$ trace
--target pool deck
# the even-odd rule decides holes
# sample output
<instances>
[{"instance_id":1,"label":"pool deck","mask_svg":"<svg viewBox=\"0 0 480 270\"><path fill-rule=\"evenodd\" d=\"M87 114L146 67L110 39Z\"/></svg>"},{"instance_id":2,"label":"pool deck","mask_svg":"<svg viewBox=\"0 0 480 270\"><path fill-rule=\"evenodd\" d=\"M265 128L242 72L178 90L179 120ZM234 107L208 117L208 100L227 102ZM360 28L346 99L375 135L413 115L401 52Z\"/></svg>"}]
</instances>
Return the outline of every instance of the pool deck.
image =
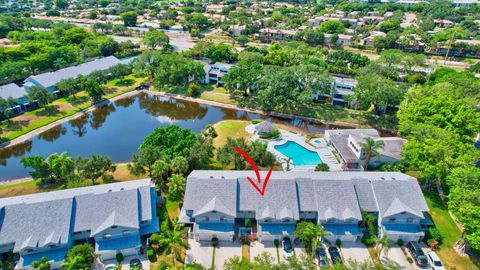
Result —
<instances>
[{"instance_id":1,"label":"pool deck","mask_svg":"<svg viewBox=\"0 0 480 270\"><path fill-rule=\"evenodd\" d=\"M310 144L306 142L306 137L285 130L279 129L281 136L278 138L273 140L265 139L261 139L255 132L255 125L251 124L244 129L251 134L255 134L248 140L253 141L261 141L267 143L267 150L272 153L273 153L277 160L281 163L284 170L286 171L288 157L284 155L275 149L275 146L284 144L288 141L293 141L310 151L316 152L319 156L323 163L327 164L330 168L330 171L342 171L342 164L337 162L333 156L331 151L335 151L332 147L328 146L323 138L315 138L310 140ZM314 171L316 165L310 166L295 166L291 161L289 168L292 171ZM320 140L320 143L315 141Z\"/></svg>"}]
</instances>

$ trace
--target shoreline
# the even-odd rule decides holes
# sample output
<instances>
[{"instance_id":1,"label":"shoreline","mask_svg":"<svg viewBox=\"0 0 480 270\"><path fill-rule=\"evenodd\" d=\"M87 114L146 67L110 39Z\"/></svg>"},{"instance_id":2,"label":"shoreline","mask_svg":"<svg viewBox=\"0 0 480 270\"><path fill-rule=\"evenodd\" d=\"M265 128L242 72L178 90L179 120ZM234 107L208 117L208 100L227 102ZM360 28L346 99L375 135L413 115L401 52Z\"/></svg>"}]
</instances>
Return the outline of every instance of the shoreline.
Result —
<instances>
[{"instance_id":1,"label":"shoreline","mask_svg":"<svg viewBox=\"0 0 480 270\"><path fill-rule=\"evenodd\" d=\"M100 107L116 100L136 95L141 92L133 89L127 92L105 100L93 105L70 116L65 117L38 128L9 141L0 144L0 149L5 148L19 144L24 142L39 134L57 126L80 117L87 113L88 113L94 110L98 107Z\"/></svg>"}]
</instances>

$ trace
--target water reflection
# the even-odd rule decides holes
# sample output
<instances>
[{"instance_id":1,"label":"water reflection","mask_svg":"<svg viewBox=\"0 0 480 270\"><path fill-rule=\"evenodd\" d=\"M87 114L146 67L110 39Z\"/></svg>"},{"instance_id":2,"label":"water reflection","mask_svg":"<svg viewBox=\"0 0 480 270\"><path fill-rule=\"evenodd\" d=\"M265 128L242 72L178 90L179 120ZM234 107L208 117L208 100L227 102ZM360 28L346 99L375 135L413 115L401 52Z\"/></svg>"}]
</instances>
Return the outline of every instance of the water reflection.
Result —
<instances>
[{"instance_id":1,"label":"water reflection","mask_svg":"<svg viewBox=\"0 0 480 270\"><path fill-rule=\"evenodd\" d=\"M214 124L219 121L229 119L236 119L247 120L267 117L257 114L225 108L216 107L192 102L151 95L139 94L139 95L118 100L109 105L84 114L79 117L68 122L48 130L26 142L0 150L0 181L28 176L28 170L20 163L20 157L28 155L38 155L47 156L56 152L67 152L74 157L81 156L89 156L93 153L110 156L114 162L125 162L131 159L132 154L136 153L144 137L160 126L166 126L173 123L185 128L191 129L195 132L199 132L208 124ZM272 121L284 124L293 125L311 132L321 132L324 128L319 125L312 125L307 122L301 121L274 119Z\"/></svg>"},{"instance_id":2,"label":"water reflection","mask_svg":"<svg viewBox=\"0 0 480 270\"><path fill-rule=\"evenodd\" d=\"M86 125L90 116L89 114L85 114L75 119L70 120L69 123L73 128L73 134L74 134L79 137L84 137L82 136L86 135L87 131Z\"/></svg>"},{"instance_id":3,"label":"water reflection","mask_svg":"<svg viewBox=\"0 0 480 270\"><path fill-rule=\"evenodd\" d=\"M92 112L91 117L90 123L92 128L96 130L100 128L105 122L108 116L113 112L115 112L116 108L113 104L109 104L108 106L103 106L105 107L98 108Z\"/></svg>"},{"instance_id":4,"label":"water reflection","mask_svg":"<svg viewBox=\"0 0 480 270\"><path fill-rule=\"evenodd\" d=\"M208 106L206 106L193 102L172 99L160 96L150 95L141 94L140 101L140 108L144 110L149 114L155 117L168 117L171 121L180 120L189 120L198 119L200 120L204 118L208 111Z\"/></svg>"},{"instance_id":5,"label":"water reflection","mask_svg":"<svg viewBox=\"0 0 480 270\"><path fill-rule=\"evenodd\" d=\"M66 129L63 125L59 125L39 134L38 137L48 142L52 142L56 140L61 136L66 134L67 130Z\"/></svg>"}]
</instances>

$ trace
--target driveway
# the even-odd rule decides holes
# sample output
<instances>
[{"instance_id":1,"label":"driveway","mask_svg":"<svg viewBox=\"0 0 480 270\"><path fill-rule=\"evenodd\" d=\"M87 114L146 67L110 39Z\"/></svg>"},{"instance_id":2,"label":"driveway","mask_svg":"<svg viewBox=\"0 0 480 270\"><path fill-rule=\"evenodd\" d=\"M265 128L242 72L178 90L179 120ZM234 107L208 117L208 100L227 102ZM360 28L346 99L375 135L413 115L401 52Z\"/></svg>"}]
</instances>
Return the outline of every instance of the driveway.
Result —
<instances>
[{"instance_id":1,"label":"driveway","mask_svg":"<svg viewBox=\"0 0 480 270\"><path fill-rule=\"evenodd\" d=\"M388 262L392 263L396 265L401 269L412 270L417 270L418 268L412 263L411 265L407 260L405 255L403 252L400 247L395 245L390 248L387 255L383 254L380 257L380 259L384 264Z\"/></svg>"},{"instance_id":2,"label":"driveway","mask_svg":"<svg viewBox=\"0 0 480 270\"><path fill-rule=\"evenodd\" d=\"M273 243L274 242L267 242L263 243L256 241L257 242L252 242L250 246L250 252L251 260L258 255L265 252L271 255L275 263L277 263L277 259L276 248ZM279 248L280 261L284 261L282 254L283 251Z\"/></svg>"},{"instance_id":3,"label":"driveway","mask_svg":"<svg viewBox=\"0 0 480 270\"><path fill-rule=\"evenodd\" d=\"M342 255L342 257L345 262L349 260L350 259L358 261L364 261L366 260L371 261L371 259L370 255L366 246L359 242L343 242L340 251Z\"/></svg>"},{"instance_id":4,"label":"driveway","mask_svg":"<svg viewBox=\"0 0 480 270\"><path fill-rule=\"evenodd\" d=\"M186 255L185 262L188 263L196 262L207 268L211 268L212 256L213 248L210 241L200 242L198 242L193 239L188 239L189 244L191 248L187 250Z\"/></svg>"},{"instance_id":5,"label":"driveway","mask_svg":"<svg viewBox=\"0 0 480 270\"><path fill-rule=\"evenodd\" d=\"M219 243L216 249L215 260L215 265L216 269L221 270L223 269L224 262L231 258L235 256L237 256L241 257L242 255L242 251L241 244L237 242L219 242ZM211 256L210 259L211 261Z\"/></svg>"}]
</instances>

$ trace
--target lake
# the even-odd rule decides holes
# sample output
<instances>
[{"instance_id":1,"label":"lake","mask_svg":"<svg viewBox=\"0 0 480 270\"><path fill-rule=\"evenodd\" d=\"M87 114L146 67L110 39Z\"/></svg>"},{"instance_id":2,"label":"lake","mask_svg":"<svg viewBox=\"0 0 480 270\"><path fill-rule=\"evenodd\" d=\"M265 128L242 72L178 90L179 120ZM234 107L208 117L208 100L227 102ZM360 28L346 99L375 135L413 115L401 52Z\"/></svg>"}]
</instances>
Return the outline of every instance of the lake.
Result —
<instances>
[{"instance_id":1,"label":"lake","mask_svg":"<svg viewBox=\"0 0 480 270\"><path fill-rule=\"evenodd\" d=\"M0 181L28 177L28 170L20 162L21 156L36 155L47 156L56 152L67 152L74 157L81 156L88 156L93 153L110 156L114 162L127 162L136 152L144 137L158 127L176 124L184 128L188 128L198 133L208 124L214 124L219 121L229 119L251 120L266 117L258 114L207 105L160 96L143 94L118 100L105 107L99 108L67 123L58 126L36 136L29 140L11 147L0 149ZM320 132L324 130L323 126L304 122L278 119L273 119L274 122L298 126L310 132Z\"/></svg>"}]
</instances>

